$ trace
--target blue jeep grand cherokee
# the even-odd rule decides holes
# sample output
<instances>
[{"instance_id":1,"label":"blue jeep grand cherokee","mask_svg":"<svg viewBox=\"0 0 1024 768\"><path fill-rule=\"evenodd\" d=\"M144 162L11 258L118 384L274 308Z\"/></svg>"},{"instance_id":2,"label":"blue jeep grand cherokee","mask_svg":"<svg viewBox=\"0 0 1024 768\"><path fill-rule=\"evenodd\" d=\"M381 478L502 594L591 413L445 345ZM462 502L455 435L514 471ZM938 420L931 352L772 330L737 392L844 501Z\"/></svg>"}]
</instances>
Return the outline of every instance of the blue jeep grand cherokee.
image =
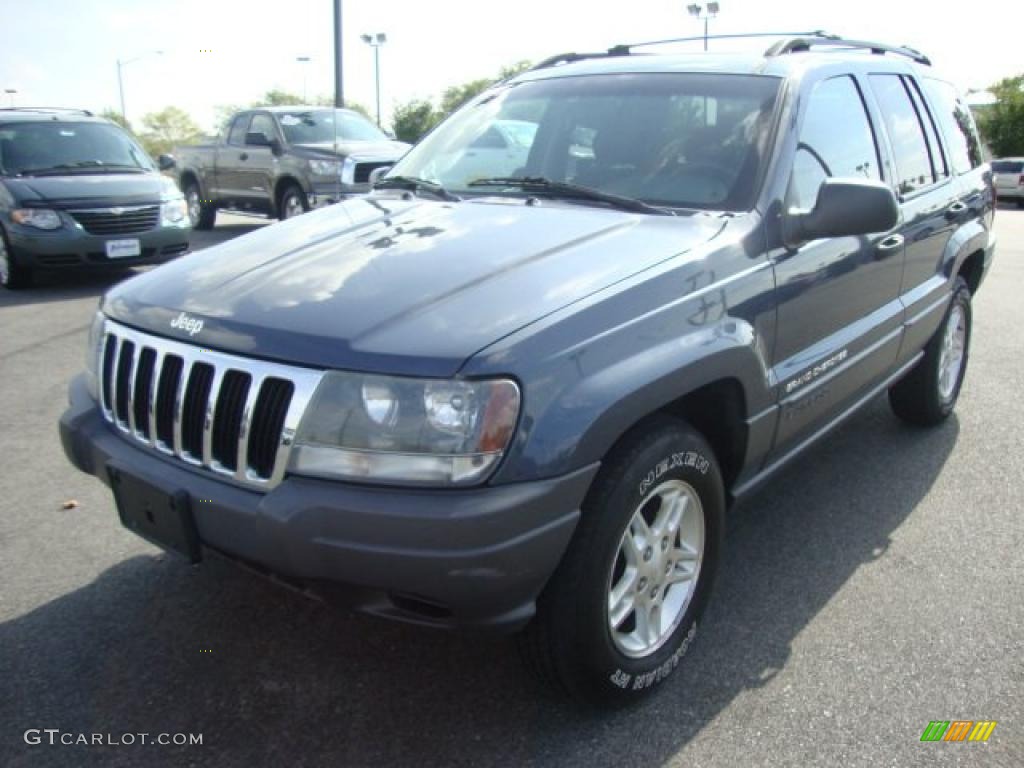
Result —
<instances>
[{"instance_id":1,"label":"blue jeep grand cherokee","mask_svg":"<svg viewBox=\"0 0 1024 768\"><path fill-rule=\"evenodd\" d=\"M374 614L435 626L521 630L525 655L547 677L582 700L610 705L635 699L669 677L695 636L720 556L726 509L867 401L887 390L896 415L916 425L938 425L951 413L965 376L971 331L971 304L993 256L993 190L970 114L921 53L907 49L813 36L780 40L761 57L645 55L623 45L604 54L559 56L481 95L423 140L367 195L198 253L119 285L104 297L90 335L87 371L73 382L60 433L70 461L111 486L124 525L195 562L213 551ZM528 146L520 153L490 151L496 125L514 121Z\"/></svg>"}]
</instances>

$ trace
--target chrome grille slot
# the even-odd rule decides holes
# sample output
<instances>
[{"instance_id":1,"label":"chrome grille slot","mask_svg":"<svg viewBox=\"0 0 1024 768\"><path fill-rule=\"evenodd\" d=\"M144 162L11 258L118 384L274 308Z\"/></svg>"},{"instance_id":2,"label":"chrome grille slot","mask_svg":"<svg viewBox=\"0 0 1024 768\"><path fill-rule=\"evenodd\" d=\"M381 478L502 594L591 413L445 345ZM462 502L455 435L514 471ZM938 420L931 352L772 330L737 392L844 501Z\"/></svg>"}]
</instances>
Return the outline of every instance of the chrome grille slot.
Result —
<instances>
[{"instance_id":1,"label":"chrome grille slot","mask_svg":"<svg viewBox=\"0 0 1024 768\"><path fill-rule=\"evenodd\" d=\"M173 457L199 471L207 471L248 487L267 491L284 478L294 437L303 412L323 374L319 371L252 360L146 334L107 320L100 373L100 405L106 420L116 425L121 433L152 450Z\"/></svg>"}]
</instances>

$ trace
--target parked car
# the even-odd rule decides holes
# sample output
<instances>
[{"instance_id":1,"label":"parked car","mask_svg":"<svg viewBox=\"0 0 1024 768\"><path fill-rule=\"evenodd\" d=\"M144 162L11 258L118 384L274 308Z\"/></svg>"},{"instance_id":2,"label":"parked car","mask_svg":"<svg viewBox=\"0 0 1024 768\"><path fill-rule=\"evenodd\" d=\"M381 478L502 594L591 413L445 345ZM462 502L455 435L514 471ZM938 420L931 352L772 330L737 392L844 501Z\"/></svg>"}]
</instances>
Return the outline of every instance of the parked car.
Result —
<instances>
[{"instance_id":1,"label":"parked car","mask_svg":"<svg viewBox=\"0 0 1024 768\"><path fill-rule=\"evenodd\" d=\"M12 289L28 287L36 270L82 267L93 269L116 268L164 262L188 250L190 229L184 200L174 181L163 177L141 146L116 124L82 110L11 108L0 110L0 285Z\"/></svg>"},{"instance_id":2,"label":"parked car","mask_svg":"<svg viewBox=\"0 0 1024 768\"><path fill-rule=\"evenodd\" d=\"M970 112L920 53L883 44L814 37L782 39L761 56L635 55L625 46L602 54L558 56L471 101L413 148L369 194L224 244L114 287L103 300L89 336L88 370L74 381L60 430L68 459L111 486L123 525L196 563L211 550L368 613L425 625L520 631L525 657L548 679L586 702L616 705L665 685L696 635L720 560L727 510L878 394L886 392L898 418L934 427L950 416L963 384L970 347L973 302L993 257L993 190ZM537 126L517 176L494 154L494 177L440 163L503 121L531 115Z\"/></svg>"},{"instance_id":3,"label":"parked car","mask_svg":"<svg viewBox=\"0 0 1024 768\"><path fill-rule=\"evenodd\" d=\"M1024 158L1002 158L991 161L996 193L999 200L1015 201L1018 207L1024 207Z\"/></svg>"},{"instance_id":4,"label":"parked car","mask_svg":"<svg viewBox=\"0 0 1024 768\"><path fill-rule=\"evenodd\" d=\"M304 106L259 108L240 112L230 120L223 135L213 144L177 148L169 160L174 162L179 183L186 196L191 224L199 230L213 227L218 208L257 212L285 219L369 190L369 175L375 169L393 165L408 149L409 145L394 141L361 115L350 110Z\"/></svg>"}]
</instances>

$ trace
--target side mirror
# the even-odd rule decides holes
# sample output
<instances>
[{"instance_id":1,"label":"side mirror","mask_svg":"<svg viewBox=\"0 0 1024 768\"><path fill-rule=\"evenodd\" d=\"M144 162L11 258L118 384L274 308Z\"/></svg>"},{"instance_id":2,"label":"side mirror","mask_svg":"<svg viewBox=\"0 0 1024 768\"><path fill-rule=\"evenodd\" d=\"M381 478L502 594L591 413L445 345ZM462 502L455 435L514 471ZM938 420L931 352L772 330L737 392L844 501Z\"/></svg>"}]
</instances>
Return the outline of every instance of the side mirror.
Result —
<instances>
[{"instance_id":1,"label":"side mirror","mask_svg":"<svg viewBox=\"0 0 1024 768\"><path fill-rule=\"evenodd\" d=\"M271 150L273 154L277 155L281 153L282 147L280 141L276 138L269 138L264 132L247 132L245 138L245 145L250 146L266 147Z\"/></svg>"},{"instance_id":2,"label":"side mirror","mask_svg":"<svg viewBox=\"0 0 1024 768\"><path fill-rule=\"evenodd\" d=\"M896 225L899 219L899 211L896 199L890 187L881 182L862 179L826 179L819 189L816 203L810 211L793 210L786 213L783 220L783 234L787 245L794 246L817 238L852 236L888 231Z\"/></svg>"},{"instance_id":3,"label":"side mirror","mask_svg":"<svg viewBox=\"0 0 1024 768\"><path fill-rule=\"evenodd\" d=\"M371 171L368 178L369 185L373 187L393 168L393 164L376 168Z\"/></svg>"},{"instance_id":4,"label":"side mirror","mask_svg":"<svg viewBox=\"0 0 1024 768\"><path fill-rule=\"evenodd\" d=\"M173 155L169 154L161 154L157 160L159 170L164 171L172 169L176 166L176 161Z\"/></svg>"}]
</instances>

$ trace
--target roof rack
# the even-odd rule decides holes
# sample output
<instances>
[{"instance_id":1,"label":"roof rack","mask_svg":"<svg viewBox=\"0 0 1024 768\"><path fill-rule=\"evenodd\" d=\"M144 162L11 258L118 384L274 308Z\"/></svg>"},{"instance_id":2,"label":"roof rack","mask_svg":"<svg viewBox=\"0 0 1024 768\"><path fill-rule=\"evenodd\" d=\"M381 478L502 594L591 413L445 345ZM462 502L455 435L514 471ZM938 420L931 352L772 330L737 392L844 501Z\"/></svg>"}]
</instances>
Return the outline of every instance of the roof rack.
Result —
<instances>
[{"instance_id":1,"label":"roof rack","mask_svg":"<svg viewBox=\"0 0 1024 768\"><path fill-rule=\"evenodd\" d=\"M605 52L589 52L579 53L573 52L558 54L543 60L530 68L530 71L538 70L582 60L594 58L600 58L618 55L628 54L628 51L613 53L613 48Z\"/></svg>"},{"instance_id":2,"label":"roof rack","mask_svg":"<svg viewBox=\"0 0 1024 768\"><path fill-rule=\"evenodd\" d=\"M36 112L52 114L60 114L64 113L75 114L79 114L91 117L95 115L91 111L83 109L51 107L2 107L0 111L15 111Z\"/></svg>"},{"instance_id":3,"label":"roof rack","mask_svg":"<svg viewBox=\"0 0 1024 768\"><path fill-rule=\"evenodd\" d=\"M870 50L872 54L881 55L891 53L907 57L919 64L931 66L931 60L921 52L908 46L893 46L881 43L867 41L846 39L835 36L808 35L792 37L778 42L772 46L765 52L765 56L770 57L791 53L810 51L812 46L819 46L849 49Z\"/></svg>"},{"instance_id":4,"label":"roof rack","mask_svg":"<svg viewBox=\"0 0 1024 768\"><path fill-rule=\"evenodd\" d=\"M706 37L702 35L679 38L675 38L616 45L608 49L607 55L627 55L635 48L654 46L675 43L700 42L706 40L742 39L770 37L775 38L798 38L810 37L828 39L839 39L833 35L829 35L821 29L807 32L765 32L711 35Z\"/></svg>"}]
</instances>

